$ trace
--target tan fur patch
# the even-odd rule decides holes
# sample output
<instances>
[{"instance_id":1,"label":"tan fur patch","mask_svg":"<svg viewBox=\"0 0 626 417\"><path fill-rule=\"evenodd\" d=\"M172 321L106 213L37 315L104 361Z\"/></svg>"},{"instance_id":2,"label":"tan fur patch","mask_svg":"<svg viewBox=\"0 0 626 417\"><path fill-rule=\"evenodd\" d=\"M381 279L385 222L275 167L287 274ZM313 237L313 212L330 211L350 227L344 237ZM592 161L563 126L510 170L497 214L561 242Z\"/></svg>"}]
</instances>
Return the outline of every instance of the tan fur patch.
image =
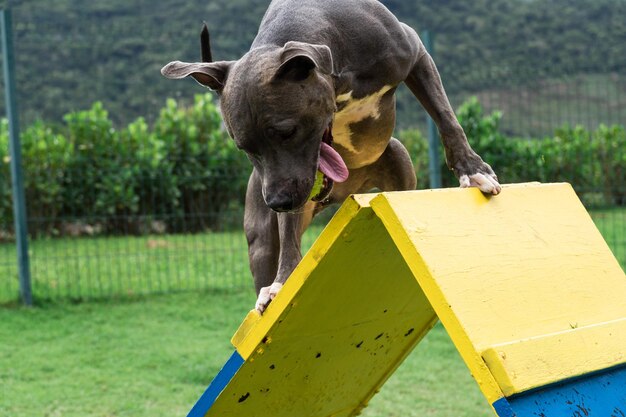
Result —
<instances>
[{"instance_id":1,"label":"tan fur patch","mask_svg":"<svg viewBox=\"0 0 626 417\"><path fill-rule=\"evenodd\" d=\"M344 108L335 114L333 125L333 135L334 141L346 149L355 154L359 152L355 147L352 141L352 132L350 128L351 125L362 121L368 118L378 119L380 116L380 103L382 96L394 87L385 85L381 90L363 98L357 99L352 99L352 91L348 93L337 96L336 101L340 103L348 102Z\"/></svg>"}]
</instances>

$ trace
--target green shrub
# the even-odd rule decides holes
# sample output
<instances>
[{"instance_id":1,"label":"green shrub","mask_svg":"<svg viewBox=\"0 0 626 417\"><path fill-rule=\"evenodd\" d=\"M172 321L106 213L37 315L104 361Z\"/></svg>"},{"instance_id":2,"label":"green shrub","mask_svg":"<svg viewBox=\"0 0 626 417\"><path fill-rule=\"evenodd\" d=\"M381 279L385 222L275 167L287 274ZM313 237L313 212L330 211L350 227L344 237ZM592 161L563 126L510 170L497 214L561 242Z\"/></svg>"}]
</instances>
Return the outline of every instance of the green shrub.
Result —
<instances>
[{"instance_id":1,"label":"green shrub","mask_svg":"<svg viewBox=\"0 0 626 417\"><path fill-rule=\"evenodd\" d=\"M85 223L107 233L139 233L149 230L149 225L159 201L176 199L176 187L168 174L162 142L155 139L144 119L139 118L121 131L115 130L107 112L98 101L88 110L71 113L65 116L67 137L72 151L72 157L67 164L67 170L64 183L64 203L63 210L65 222L76 226L80 229Z\"/></svg>"},{"instance_id":2,"label":"green shrub","mask_svg":"<svg viewBox=\"0 0 626 417\"><path fill-rule=\"evenodd\" d=\"M520 151L517 141L512 141L502 135L499 130L502 113L494 110L490 115L485 115L482 106L476 97L472 97L457 109L457 117L467 136L469 142L472 147L496 172L501 183L520 182L520 175L524 176L525 166L524 154ZM454 179L451 185L455 185L458 181ZM451 174L446 177L452 179Z\"/></svg>"},{"instance_id":3,"label":"green shrub","mask_svg":"<svg viewBox=\"0 0 626 417\"><path fill-rule=\"evenodd\" d=\"M591 132L581 126L571 127L566 126L556 130L554 137L543 140L541 150L544 159L542 180L555 182L566 181L576 185L578 190L588 190L597 189L598 185L596 172L598 172L596 149Z\"/></svg>"},{"instance_id":4,"label":"green shrub","mask_svg":"<svg viewBox=\"0 0 626 417\"><path fill-rule=\"evenodd\" d=\"M58 226L58 218L62 213L64 205L64 192L66 171L73 155L71 146L64 136L54 131L51 126L39 121L28 127L21 136L23 169L26 175L24 177L25 196L27 203L27 215L29 222L29 230L30 234L53 233Z\"/></svg>"},{"instance_id":5,"label":"green shrub","mask_svg":"<svg viewBox=\"0 0 626 417\"><path fill-rule=\"evenodd\" d=\"M250 166L244 154L238 151L221 127L221 118L210 94L196 96L193 105L188 108L179 107L174 100L168 100L152 130L142 117L120 130L115 129L106 110L99 101L87 110L70 113L64 117L65 127L38 122L25 129L21 139L30 232L52 234L65 230L71 233L82 233L87 229L104 233L138 233L160 231L199 231L232 227L234 218L239 228L239 217L232 212L242 210L244 193ZM4 119L0 125L0 212L4 223L0 228L6 232L12 229L12 214L7 123Z\"/></svg>"},{"instance_id":6,"label":"green shrub","mask_svg":"<svg viewBox=\"0 0 626 417\"><path fill-rule=\"evenodd\" d=\"M131 227L138 232L154 231L153 222L165 223L168 215L172 212L177 205L180 194L176 178L173 174L173 164L168 158L163 139L159 139L151 130L143 118L139 118L120 133L121 140L126 149L127 155L131 155L134 160L133 167L134 189L137 205L135 212L138 217Z\"/></svg>"},{"instance_id":7,"label":"green shrub","mask_svg":"<svg viewBox=\"0 0 626 417\"><path fill-rule=\"evenodd\" d=\"M67 125L68 139L72 148L73 156L68 165L64 195L65 211L70 218L88 218L90 222L108 222L107 230L111 231L121 225L115 223L117 218L138 213L139 199L135 192L137 187L136 166L137 160L131 152L132 148L113 127L107 112L100 102L95 102L91 109L67 114L64 119Z\"/></svg>"},{"instance_id":8,"label":"green shrub","mask_svg":"<svg viewBox=\"0 0 626 417\"><path fill-rule=\"evenodd\" d=\"M172 210L176 215L170 225L175 230L203 230L207 229L218 230L229 227L228 214L232 209L241 209L250 166L244 154L237 149L233 141L229 139L221 124L221 118L210 94L196 95L193 105L188 108L180 108L174 100L168 100L155 124L155 136L162 141L168 161L172 164L171 172L177 183L179 194L178 200ZM183 223L183 215L189 213L198 214Z\"/></svg>"},{"instance_id":9,"label":"green shrub","mask_svg":"<svg viewBox=\"0 0 626 417\"><path fill-rule=\"evenodd\" d=\"M40 121L28 127L22 133L22 153L30 234L54 234L71 226L75 232L82 233L88 227L91 233L191 232L239 227L247 180L251 167L244 154L238 150L222 128L219 112L210 94L196 96L192 106L185 108L168 99L152 129L142 117L117 131L101 103L95 103L90 109L65 115L65 126L54 126ZM502 183L534 181L548 182L563 181L571 183L586 204L626 205L626 131L623 126L601 126L592 133L581 127L561 127L553 136L540 139L507 138L499 132L501 114L497 112L486 115L478 100L472 98L459 108L457 114L472 146L494 169ZM0 239L9 238L13 225L7 121L0 119ZM418 188L429 188L428 144L418 129L399 132L399 137L410 153L417 174ZM457 186L458 182L446 167L442 156L439 162L444 186Z\"/></svg>"},{"instance_id":10,"label":"green shrub","mask_svg":"<svg viewBox=\"0 0 626 417\"><path fill-rule=\"evenodd\" d=\"M508 169L499 169L509 165L507 155L510 155L510 148L512 144L508 143L499 131L499 125L502 114L496 111L489 115L485 115L482 106L476 97L472 97L460 106L456 113L471 146L487 162L491 165L498 174L501 182L509 175ZM419 188L428 188L429 182L428 142L418 131L407 131L410 136L420 137L420 146L413 149L407 148L411 154L418 174ZM438 163L443 187L453 187L458 185L458 180L446 164L443 152L440 152L440 159ZM399 136L405 143L406 132L401 132ZM410 139L408 143L414 143L415 139ZM415 156L415 152L419 152L421 156Z\"/></svg>"},{"instance_id":11,"label":"green shrub","mask_svg":"<svg viewBox=\"0 0 626 417\"><path fill-rule=\"evenodd\" d=\"M417 189L424 189L429 188L430 184L429 175L429 166L428 143L426 139L419 130L415 129L400 131L398 137L398 138L406 148L410 155L415 169L417 180Z\"/></svg>"},{"instance_id":12,"label":"green shrub","mask_svg":"<svg viewBox=\"0 0 626 417\"><path fill-rule=\"evenodd\" d=\"M597 148L597 153L601 170L599 174L603 192L606 203L626 206L626 129L622 126L616 125L609 127L602 124L594 134L594 138Z\"/></svg>"},{"instance_id":13,"label":"green shrub","mask_svg":"<svg viewBox=\"0 0 626 417\"><path fill-rule=\"evenodd\" d=\"M501 183L515 183L532 181L549 182L568 182L572 184L583 201L588 204L611 204L626 205L626 131L623 126L600 126L596 131L591 132L580 126L571 127L565 126L556 130L554 136L538 139L516 138L505 137L500 131L501 113L496 111L486 115L479 101L472 97L457 109L457 117L467 136L472 147L485 161L489 163L497 174ZM411 153L420 182L420 188L428 185L428 152L426 140L417 131L406 131L399 135ZM459 181L449 171L442 158L439 163L444 187L457 186Z\"/></svg>"}]
</instances>

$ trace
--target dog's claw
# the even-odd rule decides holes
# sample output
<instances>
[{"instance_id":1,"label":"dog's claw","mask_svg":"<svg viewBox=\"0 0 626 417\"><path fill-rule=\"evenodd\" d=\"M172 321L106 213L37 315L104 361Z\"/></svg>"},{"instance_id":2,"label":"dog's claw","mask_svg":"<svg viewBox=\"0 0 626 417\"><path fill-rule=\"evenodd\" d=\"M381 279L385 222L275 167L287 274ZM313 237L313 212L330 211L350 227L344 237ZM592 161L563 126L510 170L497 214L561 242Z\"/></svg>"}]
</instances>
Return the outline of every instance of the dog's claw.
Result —
<instances>
[{"instance_id":1,"label":"dog's claw","mask_svg":"<svg viewBox=\"0 0 626 417\"><path fill-rule=\"evenodd\" d=\"M275 282L270 286L261 288L258 298L256 302L255 308L261 315L265 311L270 303L276 296L283 286L282 283Z\"/></svg>"},{"instance_id":2,"label":"dog's claw","mask_svg":"<svg viewBox=\"0 0 626 417\"><path fill-rule=\"evenodd\" d=\"M476 187L480 189L483 193L496 195L501 192L501 186L497 180L494 175L479 173L471 175L462 175L459 179L461 188Z\"/></svg>"}]
</instances>

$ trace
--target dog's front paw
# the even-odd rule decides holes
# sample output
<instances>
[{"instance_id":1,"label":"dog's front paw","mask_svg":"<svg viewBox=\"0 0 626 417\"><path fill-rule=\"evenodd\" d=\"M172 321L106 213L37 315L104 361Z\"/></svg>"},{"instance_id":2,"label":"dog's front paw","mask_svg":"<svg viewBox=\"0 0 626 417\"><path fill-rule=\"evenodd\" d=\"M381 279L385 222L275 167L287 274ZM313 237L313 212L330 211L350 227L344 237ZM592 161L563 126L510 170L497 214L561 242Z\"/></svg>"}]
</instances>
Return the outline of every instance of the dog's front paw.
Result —
<instances>
[{"instance_id":1,"label":"dog's front paw","mask_svg":"<svg viewBox=\"0 0 626 417\"><path fill-rule=\"evenodd\" d=\"M496 176L494 174L484 173L478 173L470 175L463 175L459 178L460 186L461 188L476 187L480 189L484 193L496 195L501 192L501 186L498 181Z\"/></svg>"},{"instance_id":2,"label":"dog's front paw","mask_svg":"<svg viewBox=\"0 0 626 417\"><path fill-rule=\"evenodd\" d=\"M255 308L258 312L262 314L267 308L271 301L275 298L277 294L282 288L283 284L275 282L270 286L261 288L258 298L256 302Z\"/></svg>"},{"instance_id":3,"label":"dog's front paw","mask_svg":"<svg viewBox=\"0 0 626 417\"><path fill-rule=\"evenodd\" d=\"M476 153L472 152L454 165L453 170L459 180L461 188L476 187L480 189L483 193L496 195L501 192L501 186L496 175L491 167L486 163Z\"/></svg>"}]
</instances>

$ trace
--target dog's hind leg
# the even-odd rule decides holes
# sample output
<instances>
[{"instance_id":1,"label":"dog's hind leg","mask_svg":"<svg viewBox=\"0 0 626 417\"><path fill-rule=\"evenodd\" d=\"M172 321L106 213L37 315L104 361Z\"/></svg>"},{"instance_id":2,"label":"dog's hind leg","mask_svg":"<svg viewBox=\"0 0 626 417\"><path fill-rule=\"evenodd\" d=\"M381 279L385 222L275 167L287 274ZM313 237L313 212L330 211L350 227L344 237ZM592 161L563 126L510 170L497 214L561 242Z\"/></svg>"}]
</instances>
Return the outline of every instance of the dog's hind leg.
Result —
<instances>
[{"instance_id":1,"label":"dog's hind leg","mask_svg":"<svg viewBox=\"0 0 626 417\"><path fill-rule=\"evenodd\" d=\"M376 188L382 191L399 191L414 190L416 186L416 178L415 173L409 153L401 142L394 138L391 138L385 150L376 162L370 165L351 171L349 179L344 183L336 184L331 195L331 203L342 203L350 194L367 193Z\"/></svg>"},{"instance_id":2,"label":"dog's hind leg","mask_svg":"<svg viewBox=\"0 0 626 417\"><path fill-rule=\"evenodd\" d=\"M372 168L375 172L374 185L382 191L401 191L414 190L416 187L416 177L414 169L409 153L401 142L392 137L385 151Z\"/></svg>"}]
</instances>

